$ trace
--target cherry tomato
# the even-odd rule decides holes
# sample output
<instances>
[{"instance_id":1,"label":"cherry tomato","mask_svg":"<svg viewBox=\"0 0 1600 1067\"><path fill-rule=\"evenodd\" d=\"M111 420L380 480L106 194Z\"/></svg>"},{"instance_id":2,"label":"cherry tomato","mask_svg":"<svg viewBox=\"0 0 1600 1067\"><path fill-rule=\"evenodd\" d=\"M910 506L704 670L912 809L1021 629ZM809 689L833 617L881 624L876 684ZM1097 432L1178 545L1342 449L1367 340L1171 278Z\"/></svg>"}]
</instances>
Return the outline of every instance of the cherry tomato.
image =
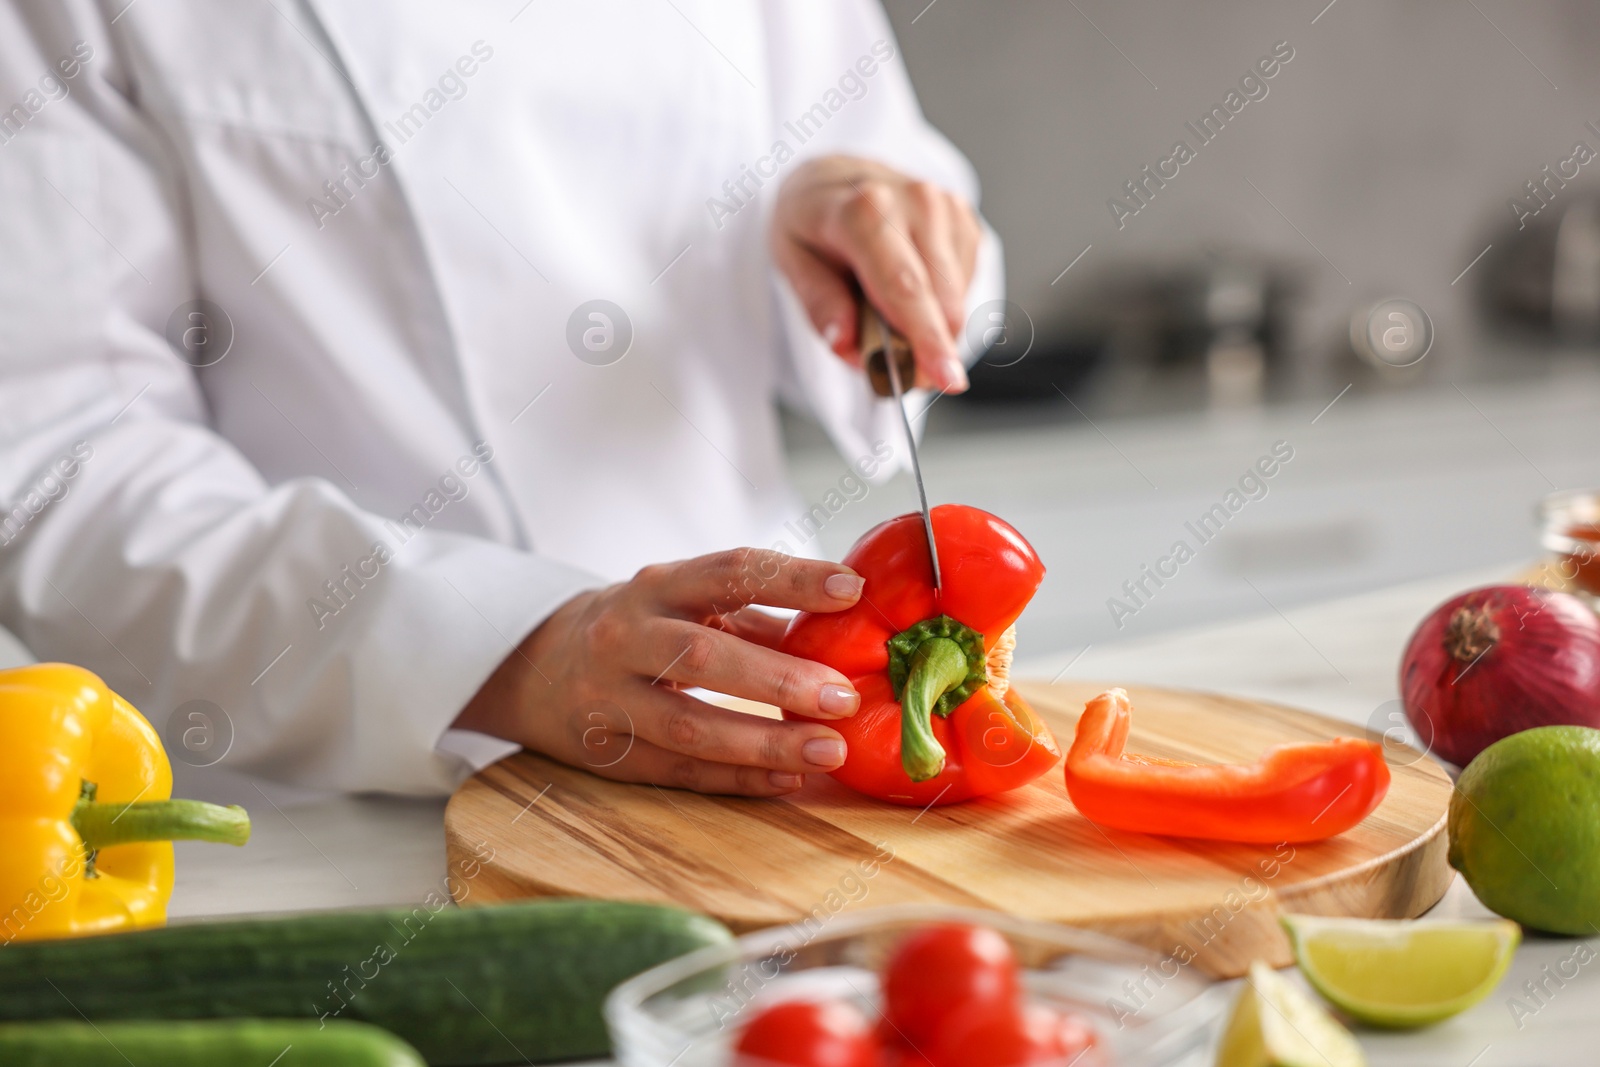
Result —
<instances>
[{"instance_id":1,"label":"cherry tomato","mask_svg":"<svg viewBox=\"0 0 1600 1067\"><path fill-rule=\"evenodd\" d=\"M883 1047L881 1054L880 1067L936 1067L933 1063L917 1052L900 1045L891 1044Z\"/></svg>"},{"instance_id":2,"label":"cherry tomato","mask_svg":"<svg viewBox=\"0 0 1600 1067\"><path fill-rule=\"evenodd\" d=\"M926 1053L936 1067L1034 1067L1038 1065L1089 1067L1083 1053L1097 1044L1094 1032L1080 1019L1034 1003L997 1009L978 1006L962 1011L941 1028Z\"/></svg>"},{"instance_id":3,"label":"cherry tomato","mask_svg":"<svg viewBox=\"0 0 1600 1067\"><path fill-rule=\"evenodd\" d=\"M761 1011L745 1030L736 1044L735 1067L756 1067L767 1064L788 1065L795 1067L878 1067L877 1043L865 1019L857 1009L847 1003L836 1001L821 1002L797 1000L777 1004Z\"/></svg>"},{"instance_id":4,"label":"cherry tomato","mask_svg":"<svg viewBox=\"0 0 1600 1067\"><path fill-rule=\"evenodd\" d=\"M880 1053L879 1067L934 1067L927 1059L907 1045L900 1032L880 1013L878 1022L874 1030Z\"/></svg>"},{"instance_id":5,"label":"cherry tomato","mask_svg":"<svg viewBox=\"0 0 1600 1067\"><path fill-rule=\"evenodd\" d=\"M1060 1023L1055 1032L1063 1054L1071 1060L1076 1060L1083 1051L1096 1049L1099 1044L1097 1035L1089 1023L1077 1016L1067 1013L1060 1016ZM1085 1067L1098 1063L1097 1057L1092 1053L1078 1061Z\"/></svg>"},{"instance_id":6,"label":"cherry tomato","mask_svg":"<svg viewBox=\"0 0 1600 1067\"><path fill-rule=\"evenodd\" d=\"M884 979L885 1013L903 1041L925 1052L939 1026L961 1009L982 1006L1000 1007L1015 1004L1018 994L1017 959L1008 941L993 929L962 924L935 924L911 934L896 948L888 964Z\"/></svg>"}]
</instances>

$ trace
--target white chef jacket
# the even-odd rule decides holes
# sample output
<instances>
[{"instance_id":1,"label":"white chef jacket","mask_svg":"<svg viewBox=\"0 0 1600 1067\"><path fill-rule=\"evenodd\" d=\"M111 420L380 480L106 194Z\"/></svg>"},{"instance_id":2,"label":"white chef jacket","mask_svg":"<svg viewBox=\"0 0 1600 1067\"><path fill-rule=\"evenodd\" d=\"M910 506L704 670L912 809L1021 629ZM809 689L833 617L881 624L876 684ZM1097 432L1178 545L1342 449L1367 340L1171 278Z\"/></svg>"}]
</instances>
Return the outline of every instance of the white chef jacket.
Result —
<instances>
[{"instance_id":1,"label":"white chef jacket","mask_svg":"<svg viewBox=\"0 0 1600 1067\"><path fill-rule=\"evenodd\" d=\"M787 482L774 402L780 395L811 406L848 459L899 443L892 415L820 341L771 263L765 232L779 183L807 157L842 151L872 157L977 199L971 167L921 116L885 17L871 0L650 0L556 4L543 0L251 0L0 0L0 500L0 618L38 655L94 668L157 724L198 700L227 717L227 766L300 787L442 793L510 746L448 725L509 650L565 599L645 565L745 543L808 552L783 527L807 509ZM1000 295L999 247L987 234L972 303Z\"/></svg>"}]
</instances>

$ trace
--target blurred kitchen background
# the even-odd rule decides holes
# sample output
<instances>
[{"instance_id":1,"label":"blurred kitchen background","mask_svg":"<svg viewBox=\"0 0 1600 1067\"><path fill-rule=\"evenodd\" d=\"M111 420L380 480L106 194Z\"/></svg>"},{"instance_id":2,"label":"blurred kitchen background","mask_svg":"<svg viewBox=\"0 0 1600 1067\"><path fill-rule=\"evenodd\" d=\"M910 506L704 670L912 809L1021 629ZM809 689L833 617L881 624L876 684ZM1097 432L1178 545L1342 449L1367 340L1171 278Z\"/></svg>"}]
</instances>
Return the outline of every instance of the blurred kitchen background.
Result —
<instances>
[{"instance_id":1,"label":"blurred kitchen background","mask_svg":"<svg viewBox=\"0 0 1600 1067\"><path fill-rule=\"evenodd\" d=\"M1535 506L1547 492L1600 483L1600 157L1600 6L1589 0L1220 0L1204 4L1143 0L888 0L888 9L927 115L974 161L983 182L983 212L1004 239L1011 309L967 396L932 405L922 457L931 498L981 505L1009 519L1040 549L1050 576L1019 630L1023 662L1065 664L1077 650L1219 619L1276 612L1292 627L1296 605L1471 568L1517 570L1538 555ZM1281 440L1294 456L1176 575L1135 602L1122 587L1167 553L1193 522ZM915 505L909 486L898 481L842 508L821 530L821 551L837 558L865 528ZM791 417L788 428L796 477L809 503L837 484L845 463L812 424ZM1190 130L1276 47L1290 58L1208 145ZM1183 139L1197 154L1141 205L1125 189ZM1115 196L1139 211L1118 221L1108 203ZM1111 597L1139 610L1113 618Z\"/></svg>"}]
</instances>

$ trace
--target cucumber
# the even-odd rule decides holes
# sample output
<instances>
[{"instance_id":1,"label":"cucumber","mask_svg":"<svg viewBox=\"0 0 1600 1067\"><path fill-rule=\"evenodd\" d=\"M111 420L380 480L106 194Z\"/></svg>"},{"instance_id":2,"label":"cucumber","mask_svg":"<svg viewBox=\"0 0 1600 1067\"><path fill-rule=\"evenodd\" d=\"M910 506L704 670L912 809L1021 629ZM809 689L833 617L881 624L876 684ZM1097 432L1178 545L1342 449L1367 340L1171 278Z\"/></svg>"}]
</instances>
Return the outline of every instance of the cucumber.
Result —
<instances>
[{"instance_id":1,"label":"cucumber","mask_svg":"<svg viewBox=\"0 0 1600 1067\"><path fill-rule=\"evenodd\" d=\"M625 978L689 951L732 940L726 928L701 914L646 904L559 900L459 908L448 906L324 913L276 918L193 923L125 933L47 941L16 942L0 949L0 1020L87 1019L101 1025L108 1020L263 1017L317 1021L362 1021L385 1028L415 1047L429 1063L456 1067L604 1056L610 1047L600 1008L607 993Z\"/></svg>"},{"instance_id":2,"label":"cucumber","mask_svg":"<svg viewBox=\"0 0 1600 1067\"><path fill-rule=\"evenodd\" d=\"M283 1020L243 1019L178 1022L109 1022L97 1025L79 1022L0 1023L0 1062L10 1067L124 1067L131 1062L141 1067L269 1067L422 1067L424 1061L413 1048L383 1029L361 1023L332 1021L328 1023Z\"/></svg>"}]
</instances>

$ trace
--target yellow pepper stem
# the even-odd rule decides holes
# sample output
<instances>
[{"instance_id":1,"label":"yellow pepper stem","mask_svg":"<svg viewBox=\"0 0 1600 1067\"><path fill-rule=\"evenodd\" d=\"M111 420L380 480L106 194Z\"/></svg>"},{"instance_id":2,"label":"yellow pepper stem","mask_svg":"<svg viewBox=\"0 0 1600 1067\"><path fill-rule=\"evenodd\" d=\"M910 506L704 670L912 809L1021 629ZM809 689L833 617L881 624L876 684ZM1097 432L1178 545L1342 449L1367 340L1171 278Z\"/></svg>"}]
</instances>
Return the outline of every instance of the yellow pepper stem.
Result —
<instances>
[{"instance_id":1,"label":"yellow pepper stem","mask_svg":"<svg viewBox=\"0 0 1600 1067\"><path fill-rule=\"evenodd\" d=\"M199 801L180 799L127 803L105 802L83 799L77 803L70 820L87 848L91 850L129 843L171 840L202 840L235 845L244 845L250 837L250 820L244 808L237 806L221 806Z\"/></svg>"}]
</instances>

